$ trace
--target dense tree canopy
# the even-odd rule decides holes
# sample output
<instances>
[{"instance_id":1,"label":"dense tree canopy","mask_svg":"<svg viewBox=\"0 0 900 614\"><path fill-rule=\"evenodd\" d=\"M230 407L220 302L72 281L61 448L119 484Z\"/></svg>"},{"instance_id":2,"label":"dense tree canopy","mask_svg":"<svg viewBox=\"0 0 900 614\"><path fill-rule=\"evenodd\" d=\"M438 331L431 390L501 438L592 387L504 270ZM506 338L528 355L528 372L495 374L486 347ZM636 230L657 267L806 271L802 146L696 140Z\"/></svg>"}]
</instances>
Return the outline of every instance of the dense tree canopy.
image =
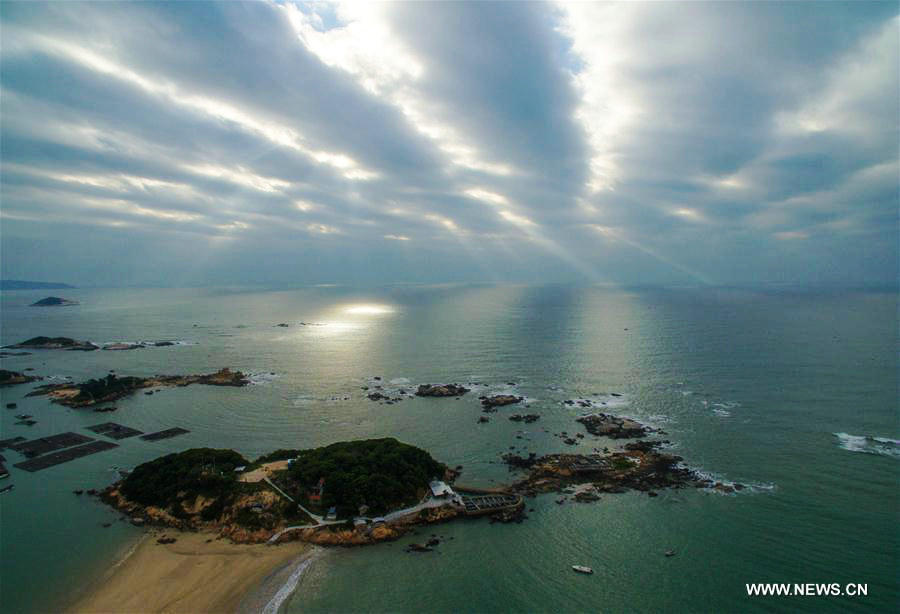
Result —
<instances>
[{"instance_id":1,"label":"dense tree canopy","mask_svg":"<svg viewBox=\"0 0 900 614\"><path fill-rule=\"evenodd\" d=\"M237 451L206 448L197 448L178 453L170 454L137 466L122 482L121 491L129 500L145 505L151 505L167 508L183 500L191 500L201 494L208 497L228 498L238 486L234 468L248 463Z\"/></svg>"},{"instance_id":2,"label":"dense tree canopy","mask_svg":"<svg viewBox=\"0 0 900 614\"><path fill-rule=\"evenodd\" d=\"M415 503L432 478L443 476L445 468L425 451L391 438L336 443L325 447L300 452L290 471L290 477L301 487L301 498L324 477L325 485L322 500L322 507L336 506L340 516L355 514L359 505L368 505L372 514L381 514L406 504Z\"/></svg>"}]
</instances>

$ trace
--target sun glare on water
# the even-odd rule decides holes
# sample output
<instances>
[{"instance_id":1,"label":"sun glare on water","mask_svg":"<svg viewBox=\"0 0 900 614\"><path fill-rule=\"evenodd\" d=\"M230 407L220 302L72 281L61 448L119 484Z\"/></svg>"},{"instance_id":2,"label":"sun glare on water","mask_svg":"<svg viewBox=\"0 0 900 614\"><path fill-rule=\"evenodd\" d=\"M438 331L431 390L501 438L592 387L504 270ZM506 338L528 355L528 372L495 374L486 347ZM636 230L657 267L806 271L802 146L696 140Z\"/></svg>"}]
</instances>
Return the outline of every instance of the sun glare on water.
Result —
<instances>
[{"instance_id":1,"label":"sun glare on water","mask_svg":"<svg viewBox=\"0 0 900 614\"><path fill-rule=\"evenodd\" d=\"M381 315L393 313L394 309L387 305L373 304L353 304L343 309L343 313L354 315Z\"/></svg>"}]
</instances>

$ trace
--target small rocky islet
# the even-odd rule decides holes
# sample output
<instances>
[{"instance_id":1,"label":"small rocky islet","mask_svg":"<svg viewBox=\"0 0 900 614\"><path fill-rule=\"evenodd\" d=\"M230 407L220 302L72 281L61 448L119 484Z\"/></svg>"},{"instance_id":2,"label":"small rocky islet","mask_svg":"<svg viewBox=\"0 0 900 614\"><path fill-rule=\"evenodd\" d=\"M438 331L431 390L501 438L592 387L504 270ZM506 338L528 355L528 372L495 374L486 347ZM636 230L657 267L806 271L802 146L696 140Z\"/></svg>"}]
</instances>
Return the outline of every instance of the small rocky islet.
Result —
<instances>
[{"instance_id":1,"label":"small rocky islet","mask_svg":"<svg viewBox=\"0 0 900 614\"><path fill-rule=\"evenodd\" d=\"M0 387L4 387L38 381L44 379L39 376L35 376L13 371L0 369Z\"/></svg>"},{"instance_id":2,"label":"small rocky islet","mask_svg":"<svg viewBox=\"0 0 900 614\"><path fill-rule=\"evenodd\" d=\"M50 296L32 303L30 306L35 307L62 306L70 306L79 305L79 302L55 296Z\"/></svg>"}]
</instances>

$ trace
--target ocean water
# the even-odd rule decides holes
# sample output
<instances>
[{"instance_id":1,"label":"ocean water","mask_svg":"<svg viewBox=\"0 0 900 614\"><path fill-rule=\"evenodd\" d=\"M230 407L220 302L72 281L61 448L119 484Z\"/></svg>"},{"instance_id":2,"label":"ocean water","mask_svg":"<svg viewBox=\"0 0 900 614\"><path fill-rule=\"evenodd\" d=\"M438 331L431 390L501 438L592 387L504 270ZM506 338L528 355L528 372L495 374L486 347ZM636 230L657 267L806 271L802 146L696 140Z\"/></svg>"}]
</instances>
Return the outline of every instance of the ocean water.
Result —
<instances>
[{"instance_id":1,"label":"ocean water","mask_svg":"<svg viewBox=\"0 0 900 614\"><path fill-rule=\"evenodd\" d=\"M898 604L900 436L898 416L897 303L896 293L692 288L631 290L602 287L538 286L398 286L379 289L320 287L286 291L247 289L18 291L0 295L0 340L5 345L38 335L107 341L178 340L177 346L120 352L33 351L29 356L2 358L2 368L76 380L107 374L200 373L228 366L253 373L256 384L239 389L192 386L122 399L112 415L67 409L40 398L24 398L31 384L0 389L0 402L17 402L17 410L0 409L1 438L45 436L111 420L148 432L181 425L190 434L164 441L121 440L118 448L32 474L11 467L19 454L4 451L15 489L0 496L0 609L5 612L51 612L68 603L132 544L139 532L102 505L71 490L104 487L116 478L115 470L194 446L233 448L250 457L281 447L312 447L346 439L391 436L421 447L448 465L463 465L462 483L491 486L515 479L498 458L512 447L523 452L589 451L611 443L588 436L576 447L565 446L554 433L583 431L574 420L583 410L561 404L568 398L590 398L614 412L662 427L685 463L718 479L750 485L741 494L725 495L691 489L603 496L599 503L557 505L552 494L527 501L530 518L520 525L492 525L482 519L426 527L394 544L327 551L294 576L298 589L280 605L285 612L718 611L784 611L891 610ZM392 388L451 381L483 384L461 399L413 399L391 406L370 402L361 389L379 375ZM867 597L747 597L745 583L867 583ZM528 398L528 411L542 417L528 426L505 419L522 408L503 408L482 425L477 395L508 391ZM433 554L406 554L402 547L434 533L446 538ZM82 302L74 307L32 308L26 305L52 292ZM33 414L39 423L30 428L13 424L17 413ZM593 566L593 577L571 573L572 563Z\"/></svg>"}]
</instances>

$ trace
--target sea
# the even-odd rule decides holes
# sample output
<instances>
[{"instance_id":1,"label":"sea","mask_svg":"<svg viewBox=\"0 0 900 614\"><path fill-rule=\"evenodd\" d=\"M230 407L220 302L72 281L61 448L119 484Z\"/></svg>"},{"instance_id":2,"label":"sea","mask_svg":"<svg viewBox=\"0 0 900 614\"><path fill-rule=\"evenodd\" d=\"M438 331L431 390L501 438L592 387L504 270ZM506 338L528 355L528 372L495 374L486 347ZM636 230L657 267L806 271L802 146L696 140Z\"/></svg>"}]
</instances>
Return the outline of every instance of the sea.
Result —
<instances>
[{"instance_id":1,"label":"sea","mask_svg":"<svg viewBox=\"0 0 900 614\"><path fill-rule=\"evenodd\" d=\"M584 432L575 419L587 410L565 400L587 399L602 410L658 427L685 464L724 484L741 483L747 487L736 494L691 488L645 493L604 494L596 503L558 503L555 492L527 500L527 519L521 524L493 524L483 518L423 527L398 541L362 548L327 549L281 573L282 582L261 601L269 612L568 612L897 611L900 574L900 421L898 417L898 299L896 291L774 288L626 288L605 286L452 284L431 286L171 289L83 289L2 292L0 341L5 345L40 335L108 342L173 341L175 345L122 351L40 351L2 358L2 368L38 374L48 383L117 375L196 374L228 367L252 374L253 384L239 389L193 385L119 400L114 414L68 409L40 397L25 398L36 383L0 389L0 438L39 437L70 431L95 436L85 427L110 420L149 433L176 426L191 432L161 441L122 439L117 448L31 474L14 467L19 454L4 450L13 490L0 495L0 611L20 613L58 611L78 597L133 546L142 533L94 498L72 494L75 489L103 488L118 478L118 471L190 447L232 448L249 458L280 448L309 448L349 439L391 437L422 448L449 466L463 465L460 483L493 488L521 477L501 462L502 453L582 452L623 443L586 436L570 447L557 434ZM368 400L363 388L379 382L388 390L413 390L419 383L471 383L473 391L459 399L414 398L390 405ZM748 583L829 583L865 585L865 596L747 596ZM480 425L480 394L523 395L526 405L503 408ZM444 538L433 553L405 553L404 546L435 534ZM29 307L49 293L78 301L79 306ZM537 413L541 418L531 425L507 420L514 413ZM31 414L37 425L18 425L15 414ZM574 564L592 566L594 575L573 574Z\"/></svg>"}]
</instances>

